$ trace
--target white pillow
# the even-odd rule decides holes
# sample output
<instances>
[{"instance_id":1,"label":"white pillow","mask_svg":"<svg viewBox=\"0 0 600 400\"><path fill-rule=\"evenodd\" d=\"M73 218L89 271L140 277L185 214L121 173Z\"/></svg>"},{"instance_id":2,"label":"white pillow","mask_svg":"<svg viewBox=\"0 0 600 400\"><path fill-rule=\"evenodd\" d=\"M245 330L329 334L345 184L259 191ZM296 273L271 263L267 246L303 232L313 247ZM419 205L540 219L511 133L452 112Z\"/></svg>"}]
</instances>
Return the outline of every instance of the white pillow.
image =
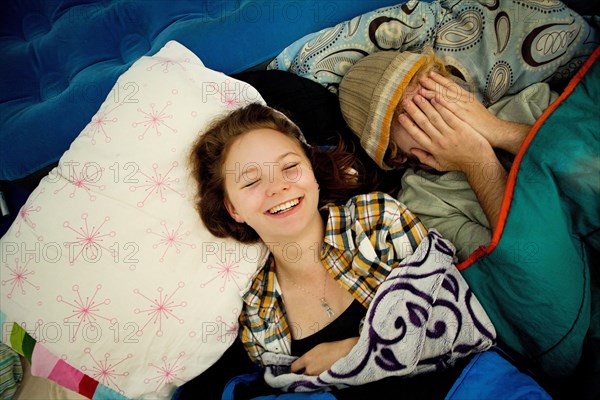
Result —
<instances>
[{"instance_id":1,"label":"white pillow","mask_svg":"<svg viewBox=\"0 0 600 400\"><path fill-rule=\"evenodd\" d=\"M247 84L206 68L194 54L177 42L171 41L154 56L142 58L120 77L98 112L61 158L58 165L37 187L0 243L1 249L0 321L2 325L2 340L32 360L32 374L49 378L88 397L169 398L177 387L201 373L216 361L231 344L237 333L237 318L242 305L239 290L245 286L256 267L263 247L214 238L201 223L193 204L196 186L189 174L187 158L192 143L212 118L249 102L264 102L256 90ZM70 118L68 109L56 118Z\"/></svg>"}]
</instances>

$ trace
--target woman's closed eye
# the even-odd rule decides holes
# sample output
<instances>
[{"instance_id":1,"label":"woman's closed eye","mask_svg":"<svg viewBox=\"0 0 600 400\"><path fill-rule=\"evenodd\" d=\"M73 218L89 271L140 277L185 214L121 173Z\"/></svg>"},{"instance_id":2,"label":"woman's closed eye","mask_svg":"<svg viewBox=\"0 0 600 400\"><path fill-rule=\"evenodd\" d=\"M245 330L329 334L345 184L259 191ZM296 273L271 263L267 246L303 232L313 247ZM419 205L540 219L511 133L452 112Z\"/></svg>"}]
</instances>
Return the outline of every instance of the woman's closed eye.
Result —
<instances>
[{"instance_id":1,"label":"woman's closed eye","mask_svg":"<svg viewBox=\"0 0 600 400\"><path fill-rule=\"evenodd\" d=\"M301 177L302 171L300 168L300 164L299 162L296 162L285 165L282 171L283 177L289 182L297 182L300 177Z\"/></svg>"},{"instance_id":2,"label":"woman's closed eye","mask_svg":"<svg viewBox=\"0 0 600 400\"><path fill-rule=\"evenodd\" d=\"M253 180L246 184L241 187L243 188L249 188L253 186L259 182L260 180L261 179L257 179Z\"/></svg>"}]
</instances>

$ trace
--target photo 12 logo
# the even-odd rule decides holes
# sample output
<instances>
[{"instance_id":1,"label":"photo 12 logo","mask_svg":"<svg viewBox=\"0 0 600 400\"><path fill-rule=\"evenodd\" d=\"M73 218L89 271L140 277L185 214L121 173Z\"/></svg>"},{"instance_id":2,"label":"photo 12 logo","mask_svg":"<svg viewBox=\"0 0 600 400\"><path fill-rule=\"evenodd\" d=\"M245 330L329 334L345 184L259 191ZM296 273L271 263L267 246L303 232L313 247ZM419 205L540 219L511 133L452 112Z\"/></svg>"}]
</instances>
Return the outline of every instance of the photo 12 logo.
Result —
<instances>
[{"instance_id":1,"label":"photo 12 logo","mask_svg":"<svg viewBox=\"0 0 600 400\"><path fill-rule=\"evenodd\" d=\"M32 262L39 263L53 263L67 262L72 265L78 260L82 260L88 263L97 263L105 257L110 257L110 261L116 263L134 264L140 262L136 256L139 252L139 244L135 242L128 242L124 243L114 242L108 246L103 246L97 243L89 242L67 242L60 244L56 242L35 243L21 242L11 242L3 241L1 244L1 262L4 264L12 260L18 261L22 263Z\"/></svg>"},{"instance_id":2,"label":"photo 12 logo","mask_svg":"<svg viewBox=\"0 0 600 400\"><path fill-rule=\"evenodd\" d=\"M250 162L243 165L237 163L231 168L224 166L224 173L227 175L233 175L233 182L244 182L250 184L260 180L265 180L266 182L273 183L276 177L276 169L281 169L281 175L284 180L289 183L297 183L302 177L302 170L297 168L289 168L294 167L298 164L282 164L278 162L263 162L265 163Z\"/></svg>"},{"instance_id":3,"label":"photo 12 logo","mask_svg":"<svg viewBox=\"0 0 600 400\"><path fill-rule=\"evenodd\" d=\"M117 343L123 343L132 344L139 343L138 333L139 331L139 325L133 322L128 322L121 324L114 319L103 325L95 321L71 321L65 320L60 322L45 322L39 321L32 325L24 322L18 324L21 328L38 342L43 343L72 343L80 341L93 344L102 341L104 342L108 340ZM13 328L13 323L4 323L2 327L2 334L1 338L2 342L9 343Z\"/></svg>"},{"instance_id":4,"label":"photo 12 logo","mask_svg":"<svg viewBox=\"0 0 600 400\"><path fill-rule=\"evenodd\" d=\"M61 162L46 175L43 179L49 183L59 183L64 179L80 187L94 187L106 177L105 183L119 183L134 184L139 183L138 173L140 169L139 165L135 162L120 162L116 161L106 167L97 162L93 161L87 161L83 162L70 160Z\"/></svg>"}]
</instances>

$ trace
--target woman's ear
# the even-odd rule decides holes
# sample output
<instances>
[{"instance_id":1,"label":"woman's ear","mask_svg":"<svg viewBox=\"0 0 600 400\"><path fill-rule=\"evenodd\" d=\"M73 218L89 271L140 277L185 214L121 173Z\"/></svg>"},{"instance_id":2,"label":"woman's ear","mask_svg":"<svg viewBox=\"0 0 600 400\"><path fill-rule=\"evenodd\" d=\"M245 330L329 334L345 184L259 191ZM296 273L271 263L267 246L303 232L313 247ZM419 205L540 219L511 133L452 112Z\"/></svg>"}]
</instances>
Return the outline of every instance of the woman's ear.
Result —
<instances>
[{"instance_id":1,"label":"woman's ear","mask_svg":"<svg viewBox=\"0 0 600 400\"><path fill-rule=\"evenodd\" d=\"M230 215L236 222L240 223L244 223L244 221L239 215L235 209L235 208L227 198L226 199L225 197L224 202L225 207Z\"/></svg>"}]
</instances>

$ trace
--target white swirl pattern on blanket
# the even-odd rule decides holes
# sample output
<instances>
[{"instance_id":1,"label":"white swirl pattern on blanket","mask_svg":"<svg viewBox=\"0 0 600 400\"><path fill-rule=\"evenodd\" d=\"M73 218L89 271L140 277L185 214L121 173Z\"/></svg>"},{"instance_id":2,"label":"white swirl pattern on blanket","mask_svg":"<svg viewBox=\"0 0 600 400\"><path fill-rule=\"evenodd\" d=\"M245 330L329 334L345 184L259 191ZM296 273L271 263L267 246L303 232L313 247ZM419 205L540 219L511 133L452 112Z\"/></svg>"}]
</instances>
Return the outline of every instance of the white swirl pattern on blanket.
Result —
<instances>
[{"instance_id":1,"label":"white swirl pattern on blanket","mask_svg":"<svg viewBox=\"0 0 600 400\"><path fill-rule=\"evenodd\" d=\"M358 343L347 356L337 361L330 369L317 376L310 376L288 373L278 374L296 358L290 356L271 353L263 354L263 360L266 366L265 379L269 385L288 391L305 391L359 385L393 376L405 376L442 369L452 365L459 359L473 353L486 350L493 344L496 334L494 327L477 299L454 265L454 246L432 229L412 256L407 257L388 277L380 286L368 310Z\"/></svg>"}]
</instances>

